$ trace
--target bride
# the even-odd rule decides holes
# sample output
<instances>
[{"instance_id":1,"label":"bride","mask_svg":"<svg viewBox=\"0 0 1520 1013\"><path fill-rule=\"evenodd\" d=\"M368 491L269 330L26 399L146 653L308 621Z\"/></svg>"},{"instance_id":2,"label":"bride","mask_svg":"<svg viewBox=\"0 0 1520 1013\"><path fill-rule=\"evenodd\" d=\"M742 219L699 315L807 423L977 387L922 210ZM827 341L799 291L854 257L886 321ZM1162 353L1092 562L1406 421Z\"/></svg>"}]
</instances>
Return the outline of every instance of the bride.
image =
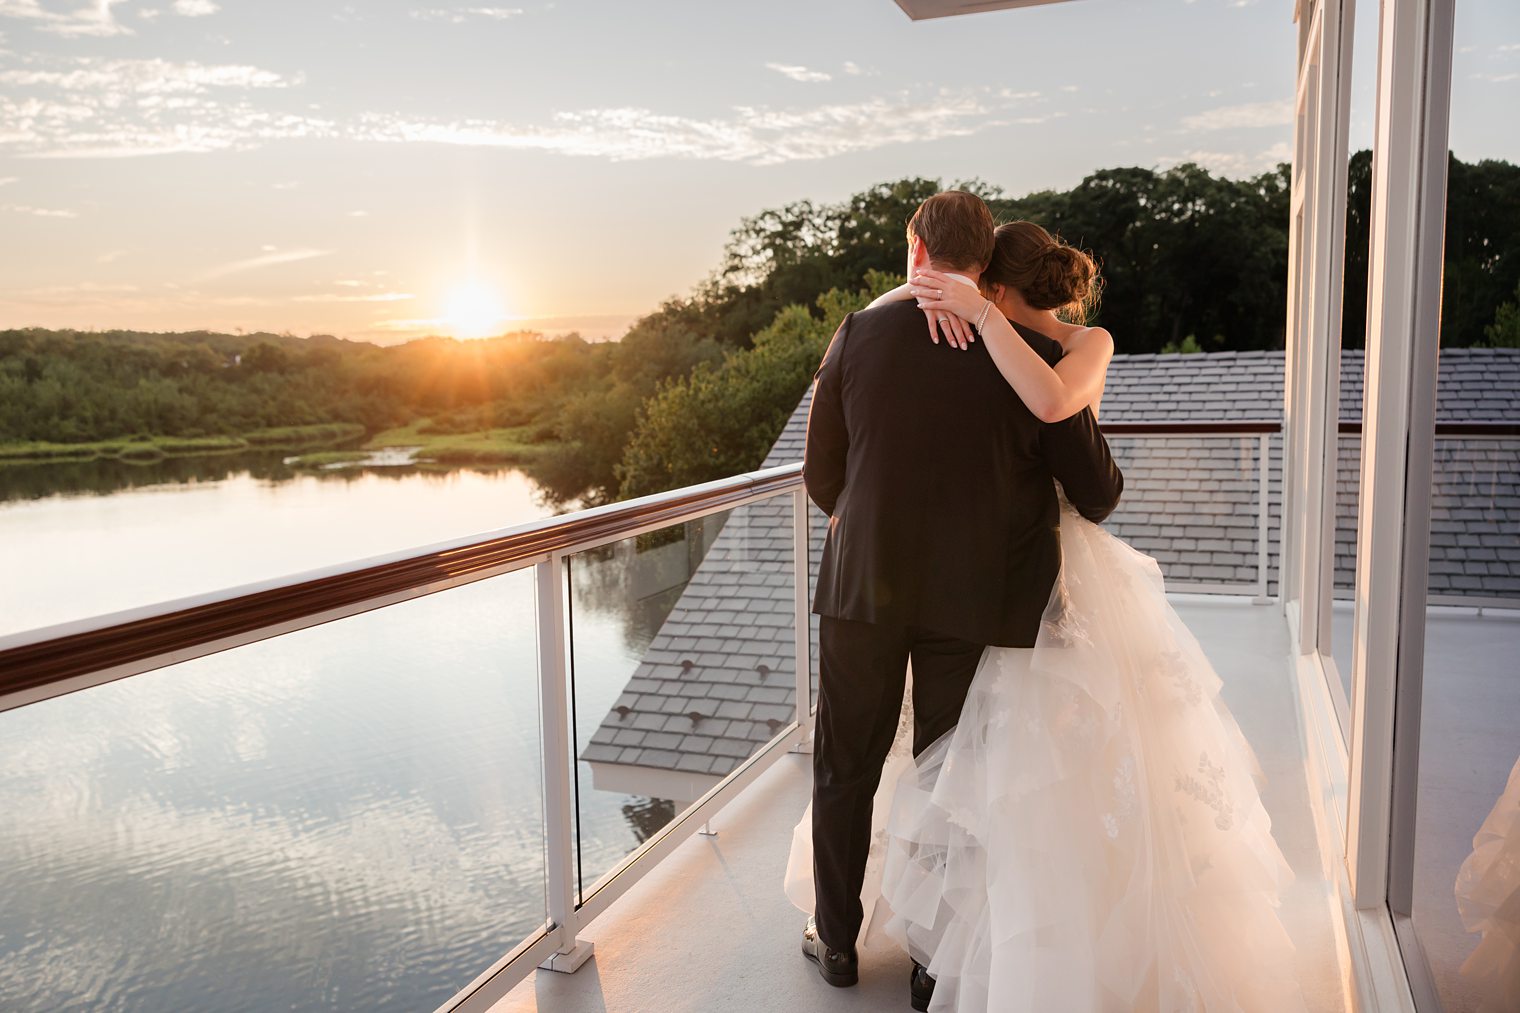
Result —
<instances>
[{"instance_id":1,"label":"bride","mask_svg":"<svg viewBox=\"0 0 1520 1013\"><path fill-rule=\"evenodd\" d=\"M1283 1011L1303 1008L1290 971L1292 946L1275 913L1278 895L1290 876L1258 794L1254 756L1220 697L1220 679L1167 600L1157 563L1081 516L1063 501L1060 528L1062 568L1033 649L987 648L955 727L912 760L906 713L875 803L875 835L865 883L863 939L880 933L900 944L914 959L913 1006L933 1011ZM1085 317L1099 285L1093 261L1029 221L998 227L994 255L978 290L928 270L877 301L916 299L929 316L931 334L962 348L979 333L1004 378L1042 421L1057 421L1099 404L1114 342L1105 330L1067 322L1063 316ZM786 888L794 903L810 913L813 899L809 811L794 835ZM1053 369L1018 335L1014 322L1059 341L1066 354Z\"/></svg>"}]
</instances>

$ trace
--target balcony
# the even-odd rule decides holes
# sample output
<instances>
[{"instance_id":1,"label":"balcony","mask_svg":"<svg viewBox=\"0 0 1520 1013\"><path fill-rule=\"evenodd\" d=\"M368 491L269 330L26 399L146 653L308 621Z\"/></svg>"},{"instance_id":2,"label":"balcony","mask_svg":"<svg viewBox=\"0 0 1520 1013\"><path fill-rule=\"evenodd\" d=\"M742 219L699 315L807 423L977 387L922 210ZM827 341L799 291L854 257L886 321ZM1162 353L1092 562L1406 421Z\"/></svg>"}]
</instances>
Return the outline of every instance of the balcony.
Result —
<instances>
[{"instance_id":1,"label":"balcony","mask_svg":"<svg viewBox=\"0 0 1520 1013\"><path fill-rule=\"evenodd\" d=\"M808 798L814 626L806 604L824 521L802 496L799 467L805 399L760 473L284 580L0 639L0 718L24 775L85 795L52 807L10 785L12 807L29 823L15 858L35 879L11 899L29 931L0 993L19 1009L108 996L112 968L143 963L179 969L135 998L149 1006L257 987L300 1009L359 1001L371 1008L639 1009L653 993L674 1009L890 1008L901 1003L906 958L883 947L867 952L859 989L829 990L796 952L801 919L780 890L790 836ZM1225 695L1265 768L1265 802L1296 876L1281 913L1299 949L1294 972L1313 1010L1350 1009L1355 983L1334 856L1345 803L1326 759L1341 743L1346 700L1325 704L1294 658L1291 622L1275 598L1281 470L1275 420L1143 421L1127 405L1122 378L1156 365L1121 363L1108 428L1131 485L1112 527L1181 573L1173 598L1225 680ZM1450 734L1444 770L1496 764L1520 701L1509 683L1490 678L1520 646L1520 624L1489 602L1430 615L1432 656L1462 662L1456 709L1477 704L1493 721L1482 734ZM136 795L115 785L131 762L93 763L125 745L91 740L117 711L144 715L150 749L184 749L207 706L236 715L232 758L156 763ZM1493 792L1454 776L1434 788L1448 827L1422 881L1430 892L1448 891ZM304 928L302 947L215 941L249 909ZM95 908L111 897L157 914L138 937L90 938ZM389 783L363 782L351 756L395 753ZM598 612L648 632L619 639ZM1489 496L1467 470L1468 498ZM69 842L53 859L41 842ZM1457 929L1453 953L1471 944ZM182 802L186 779L199 799Z\"/></svg>"},{"instance_id":2,"label":"balcony","mask_svg":"<svg viewBox=\"0 0 1520 1013\"><path fill-rule=\"evenodd\" d=\"M551 1010L561 1013L645 1008L652 994L661 993L661 1009L716 1011L811 1009L865 1010L906 1008L907 957L888 945L863 951L861 985L848 991L829 988L797 952L802 917L779 890L793 828L810 797L811 773L807 756L785 755L712 820L713 836L691 836L659 867L606 911L588 931L597 951L591 962L574 976L540 973L511 991L494 1009L505 1011ZM1280 611L1236 597L1183 595L1178 609L1226 681L1225 695L1261 761L1267 781L1264 797L1279 841L1298 878L1285 895L1281 915L1299 950L1294 973L1312 1011L1347 1010L1332 911L1333 889L1322 869L1304 761L1305 747L1289 665L1287 631Z\"/></svg>"}]
</instances>

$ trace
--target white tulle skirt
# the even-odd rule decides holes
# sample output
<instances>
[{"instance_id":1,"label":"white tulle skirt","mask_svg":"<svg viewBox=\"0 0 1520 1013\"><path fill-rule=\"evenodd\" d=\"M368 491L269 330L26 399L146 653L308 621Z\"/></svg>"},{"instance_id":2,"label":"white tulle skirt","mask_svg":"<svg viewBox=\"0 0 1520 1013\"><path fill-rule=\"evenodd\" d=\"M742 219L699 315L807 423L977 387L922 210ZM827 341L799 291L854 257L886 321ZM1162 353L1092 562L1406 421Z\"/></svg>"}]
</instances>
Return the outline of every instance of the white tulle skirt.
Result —
<instances>
[{"instance_id":1,"label":"white tulle skirt","mask_svg":"<svg viewBox=\"0 0 1520 1013\"><path fill-rule=\"evenodd\" d=\"M1480 941L1461 967L1461 974L1478 991L1480 1013L1500 1013L1520 1009L1520 761L1516 761L1504 790L1474 838L1474 849L1460 868L1454 890L1461 920L1468 932L1481 933Z\"/></svg>"},{"instance_id":2,"label":"white tulle skirt","mask_svg":"<svg viewBox=\"0 0 1520 1013\"><path fill-rule=\"evenodd\" d=\"M877 830L867 871L863 940L884 934L929 968L938 981L931 1011L1283 1011L1303 1008L1292 970L1293 947L1275 912L1279 892L1291 877L1259 797L1255 757L1219 697L1220 679L1167 601L1158 564L1062 505L1063 570L1033 649L987 649L956 727L913 761L900 734L876 799ZM787 895L806 912L813 906L810 810L795 831L786 881Z\"/></svg>"}]
</instances>

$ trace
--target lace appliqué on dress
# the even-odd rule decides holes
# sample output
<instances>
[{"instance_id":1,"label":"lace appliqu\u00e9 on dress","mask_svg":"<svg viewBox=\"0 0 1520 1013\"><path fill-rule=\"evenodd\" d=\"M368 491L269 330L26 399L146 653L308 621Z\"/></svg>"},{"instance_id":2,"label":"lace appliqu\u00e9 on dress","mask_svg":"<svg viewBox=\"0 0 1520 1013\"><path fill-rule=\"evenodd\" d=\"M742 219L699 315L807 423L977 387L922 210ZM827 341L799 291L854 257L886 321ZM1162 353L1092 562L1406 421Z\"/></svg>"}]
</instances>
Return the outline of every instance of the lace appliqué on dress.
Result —
<instances>
[{"instance_id":1,"label":"lace appliqu\u00e9 on dress","mask_svg":"<svg viewBox=\"0 0 1520 1013\"><path fill-rule=\"evenodd\" d=\"M1117 766L1111 782L1114 789L1115 810L1104 814L1103 821L1106 834L1110 840L1116 840L1120 834L1121 822L1127 821L1133 817L1136 804L1136 789L1134 777L1135 764L1133 756L1126 754Z\"/></svg>"},{"instance_id":2,"label":"lace appliqu\u00e9 on dress","mask_svg":"<svg viewBox=\"0 0 1520 1013\"><path fill-rule=\"evenodd\" d=\"M1203 780L1190 774L1177 775L1176 789L1200 802L1215 812L1214 824L1220 831L1229 830L1233 823L1233 808L1226 796L1223 783L1225 776L1225 768L1210 761L1206 752L1199 757L1197 773Z\"/></svg>"}]
</instances>

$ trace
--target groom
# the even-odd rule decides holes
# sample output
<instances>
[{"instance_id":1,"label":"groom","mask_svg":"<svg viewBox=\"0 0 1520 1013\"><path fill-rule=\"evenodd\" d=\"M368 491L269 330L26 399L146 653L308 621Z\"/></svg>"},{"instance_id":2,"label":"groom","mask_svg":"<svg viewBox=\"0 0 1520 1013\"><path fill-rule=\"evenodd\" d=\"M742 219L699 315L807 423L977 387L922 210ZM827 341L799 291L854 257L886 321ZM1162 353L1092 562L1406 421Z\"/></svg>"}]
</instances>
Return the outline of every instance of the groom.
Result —
<instances>
[{"instance_id":1,"label":"groom","mask_svg":"<svg viewBox=\"0 0 1520 1013\"><path fill-rule=\"evenodd\" d=\"M863 917L860 895L871 837L872 800L898 723L908 663L912 667L915 756L955 725L985 645L1032 648L1059 566L1057 478L1071 503L1088 519L1103 520L1117 504L1123 483L1090 409L1055 425L1042 423L1022 404L979 341L964 351L926 339L923 313L909 300L852 313L841 323L818 370L807 430L804 476L809 497L830 516L813 611L820 615L820 671L814 752L813 836L816 913L805 930L803 949L832 986L854 985L858 978L855 945ZM967 192L948 191L925 200L908 223L908 275L930 267L974 286L993 254L993 220L983 200ZM1022 337L1052 366L1063 355L1058 342L1021 328ZM916 963L911 984L915 1007L925 1009L934 982Z\"/></svg>"}]
</instances>

